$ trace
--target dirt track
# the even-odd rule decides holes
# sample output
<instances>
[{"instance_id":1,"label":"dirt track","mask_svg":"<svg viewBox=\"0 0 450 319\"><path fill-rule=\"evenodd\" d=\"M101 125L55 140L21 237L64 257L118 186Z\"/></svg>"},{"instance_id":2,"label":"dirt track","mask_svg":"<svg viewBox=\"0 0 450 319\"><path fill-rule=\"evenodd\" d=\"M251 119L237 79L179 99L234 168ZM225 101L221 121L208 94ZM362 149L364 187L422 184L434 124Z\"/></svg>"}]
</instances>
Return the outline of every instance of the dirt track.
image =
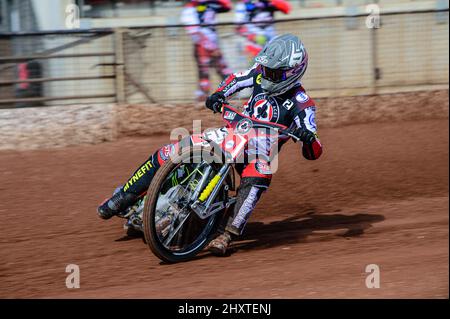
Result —
<instances>
[{"instance_id":1,"label":"dirt track","mask_svg":"<svg viewBox=\"0 0 450 319\"><path fill-rule=\"evenodd\" d=\"M21 152L0 151L0 213L2 217L0 239L0 297L126 297L149 298L204 298L209 297L260 298L445 297L449 297L448 240L448 119L387 124L368 124L320 130L326 153L319 161L311 162L302 159L295 144L288 145L281 155L281 169L274 178L272 186L253 216L242 241L235 243L235 251L230 257L220 258L206 254L191 262L173 265L162 265L149 251L141 239L127 240L121 227L122 220L102 221L95 215L96 206L157 146L165 142L167 137L127 138L116 142L54 150L44 150ZM68 290L65 285L65 266L72 263L79 264L81 272L81 289ZM381 289L365 288L365 267L369 264L378 264L381 270Z\"/></svg>"}]
</instances>

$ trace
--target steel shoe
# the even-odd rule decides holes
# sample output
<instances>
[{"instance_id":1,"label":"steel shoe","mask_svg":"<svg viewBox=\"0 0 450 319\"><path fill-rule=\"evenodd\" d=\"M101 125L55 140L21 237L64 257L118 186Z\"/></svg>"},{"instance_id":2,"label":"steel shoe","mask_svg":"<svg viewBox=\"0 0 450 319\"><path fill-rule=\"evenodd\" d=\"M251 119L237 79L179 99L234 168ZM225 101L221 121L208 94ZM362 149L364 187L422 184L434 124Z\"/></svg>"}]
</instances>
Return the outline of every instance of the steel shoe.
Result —
<instances>
[{"instance_id":1,"label":"steel shoe","mask_svg":"<svg viewBox=\"0 0 450 319\"><path fill-rule=\"evenodd\" d=\"M221 234L214 239L208 244L207 249L213 254L218 256L222 256L226 254L227 249L231 241L231 235L227 232L223 232L225 233Z\"/></svg>"}]
</instances>

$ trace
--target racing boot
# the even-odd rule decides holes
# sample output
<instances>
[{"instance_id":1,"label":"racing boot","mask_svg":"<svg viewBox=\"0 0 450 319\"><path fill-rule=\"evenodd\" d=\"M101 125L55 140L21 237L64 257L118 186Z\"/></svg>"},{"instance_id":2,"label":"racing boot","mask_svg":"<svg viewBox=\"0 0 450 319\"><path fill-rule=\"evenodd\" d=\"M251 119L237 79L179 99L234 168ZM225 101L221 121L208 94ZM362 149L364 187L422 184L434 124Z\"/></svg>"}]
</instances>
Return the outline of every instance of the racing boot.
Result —
<instances>
[{"instance_id":1,"label":"racing boot","mask_svg":"<svg viewBox=\"0 0 450 319\"><path fill-rule=\"evenodd\" d=\"M97 211L100 218L105 219L109 219L123 211L127 208L133 205L137 201L139 197L135 194L131 193L126 193L121 189L115 193L111 198L106 200L98 207Z\"/></svg>"},{"instance_id":2,"label":"racing boot","mask_svg":"<svg viewBox=\"0 0 450 319\"><path fill-rule=\"evenodd\" d=\"M220 256L224 256L231 241L231 235L229 232L225 231L225 232L221 234L214 239L208 244L207 248L213 255Z\"/></svg>"}]
</instances>

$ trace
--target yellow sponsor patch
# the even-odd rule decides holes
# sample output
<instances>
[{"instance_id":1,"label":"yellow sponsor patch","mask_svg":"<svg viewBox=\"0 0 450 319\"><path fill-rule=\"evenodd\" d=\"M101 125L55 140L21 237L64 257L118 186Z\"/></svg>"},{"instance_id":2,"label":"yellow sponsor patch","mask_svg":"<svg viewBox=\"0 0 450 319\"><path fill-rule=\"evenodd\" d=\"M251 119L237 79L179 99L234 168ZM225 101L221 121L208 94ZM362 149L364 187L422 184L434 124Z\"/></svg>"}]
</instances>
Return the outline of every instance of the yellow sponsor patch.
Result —
<instances>
[{"instance_id":1,"label":"yellow sponsor patch","mask_svg":"<svg viewBox=\"0 0 450 319\"><path fill-rule=\"evenodd\" d=\"M205 5L200 5L198 6L197 7L197 12L204 12L207 8L207 6Z\"/></svg>"},{"instance_id":2,"label":"yellow sponsor patch","mask_svg":"<svg viewBox=\"0 0 450 319\"><path fill-rule=\"evenodd\" d=\"M136 172L128 181L124 187L124 191L127 191L131 185L132 185L136 182L143 176L144 176L146 172L147 172L153 167L151 163L151 161L147 161L146 163L139 168Z\"/></svg>"},{"instance_id":3,"label":"yellow sponsor patch","mask_svg":"<svg viewBox=\"0 0 450 319\"><path fill-rule=\"evenodd\" d=\"M258 74L258 76L256 78L256 82L257 84L261 84L262 76L262 74Z\"/></svg>"}]
</instances>

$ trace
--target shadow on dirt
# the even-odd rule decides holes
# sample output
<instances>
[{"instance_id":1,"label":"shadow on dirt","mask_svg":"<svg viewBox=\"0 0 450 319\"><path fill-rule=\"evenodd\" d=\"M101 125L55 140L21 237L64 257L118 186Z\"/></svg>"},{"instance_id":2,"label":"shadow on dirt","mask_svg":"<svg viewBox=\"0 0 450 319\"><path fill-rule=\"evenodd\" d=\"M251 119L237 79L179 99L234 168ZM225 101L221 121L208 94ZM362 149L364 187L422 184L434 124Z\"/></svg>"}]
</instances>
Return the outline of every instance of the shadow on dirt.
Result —
<instances>
[{"instance_id":1,"label":"shadow on dirt","mask_svg":"<svg viewBox=\"0 0 450 319\"><path fill-rule=\"evenodd\" d=\"M243 235L234 242L224 257L230 256L238 250L244 250L265 249L280 246L304 242L308 242L308 237L314 234L313 232L321 232L321 240L330 240L334 237L343 237L347 238L360 236L375 223L383 221L385 219L383 215L375 214L361 213L350 215L345 215L338 212L337 213L317 214L313 207L307 208L304 207L294 215L284 219L266 223L256 221L248 223ZM125 236L115 241L124 241L140 239L145 243L145 241L142 234L131 236ZM190 261L206 258L214 257L211 253L204 251ZM161 265L167 264L161 261Z\"/></svg>"},{"instance_id":2,"label":"shadow on dirt","mask_svg":"<svg viewBox=\"0 0 450 319\"><path fill-rule=\"evenodd\" d=\"M228 250L226 255L219 257L220 258L229 257L239 250L245 250L265 249L280 246L305 242L308 242L308 238L315 232L321 232L321 240L331 240L337 237L343 237L348 238L360 236L375 223L383 221L385 219L384 215L363 213L348 215L338 213L317 214L312 206L301 209L294 215L284 219L275 221L269 223L257 222L249 222L242 236L234 241ZM191 260L199 260L205 258L218 258L207 251L204 251Z\"/></svg>"},{"instance_id":3,"label":"shadow on dirt","mask_svg":"<svg viewBox=\"0 0 450 319\"><path fill-rule=\"evenodd\" d=\"M337 214L317 214L312 211L306 214L302 213L282 220L276 221L270 223L254 222L248 224L244 233L233 245L233 250L264 249L278 246L298 243L307 241L307 237L316 231L320 231L327 235L349 238L362 235L365 231L371 227L373 223L380 222L385 219L383 215L360 213L351 215Z\"/></svg>"},{"instance_id":4,"label":"shadow on dirt","mask_svg":"<svg viewBox=\"0 0 450 319\"><path fill-rule=\"evenodd\" d=\"M145 238L143 233L142 232L134 231L133 232L129 232L125 235L115 240L116 242L120 242L133 240L140 239L145 245L146 243Z\"/></svg>"}]
</instances>

